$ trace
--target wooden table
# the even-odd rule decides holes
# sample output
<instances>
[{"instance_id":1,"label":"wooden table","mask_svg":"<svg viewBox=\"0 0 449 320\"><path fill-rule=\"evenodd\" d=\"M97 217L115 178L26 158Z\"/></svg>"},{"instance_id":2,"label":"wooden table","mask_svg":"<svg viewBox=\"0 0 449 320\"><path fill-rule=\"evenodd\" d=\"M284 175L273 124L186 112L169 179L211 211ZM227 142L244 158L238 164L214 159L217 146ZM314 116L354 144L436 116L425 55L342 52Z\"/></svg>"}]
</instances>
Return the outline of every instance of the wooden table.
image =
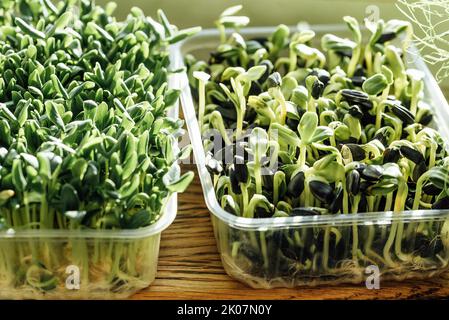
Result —
<instances>
[{"instance_id":1,"label":"wooden table","mask_svg":"<svg viewBox=\"0 0 449 320\"><path fill-rule=\"evenodd\" d=\"M381 288L377 290L367 290L364 284L356 285L347 285L335 287L260 290L252 289L230 278L224 271L216 246L208 210L205 205L198 177L184 194L180 195L178 215L175 221L162 235L157 278L150 287L134 295L132 299L262 299L406 299L429 298L449 298L449 279L447 286L432 280L424 281L410 281L398 283L380 283Z\"/></svg>"}]
</instances>

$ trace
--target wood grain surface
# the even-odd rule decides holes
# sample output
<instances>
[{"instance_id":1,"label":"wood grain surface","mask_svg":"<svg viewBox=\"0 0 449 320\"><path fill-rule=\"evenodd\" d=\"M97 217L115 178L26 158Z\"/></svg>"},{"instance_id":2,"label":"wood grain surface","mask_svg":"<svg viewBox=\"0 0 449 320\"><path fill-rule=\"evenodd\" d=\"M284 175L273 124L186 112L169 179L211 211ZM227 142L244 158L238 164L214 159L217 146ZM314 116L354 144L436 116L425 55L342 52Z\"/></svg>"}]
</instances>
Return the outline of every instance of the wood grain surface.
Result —
<instances>
[{"instance_id":1,"label":"wood grain surface","mask_svg":"<svg viewBox=\"0 0 449 320\"><path fill-rule=\"evenodd\" d=\"M134 295L131 299L207 299L211 300L254 299L408 299L449 298L449 282L445 285L434 280L385 283L381 282L379 290L367 290L364 284L327 287L264 290L258 289L252 289L230 278L224 271L216 246L208 210L205 205L199 180L197 176L193 183L186 192L179 197L179 204L178 215L175 221L162 235L157 278L151 286Z\"/></svg>"}]
</instances>

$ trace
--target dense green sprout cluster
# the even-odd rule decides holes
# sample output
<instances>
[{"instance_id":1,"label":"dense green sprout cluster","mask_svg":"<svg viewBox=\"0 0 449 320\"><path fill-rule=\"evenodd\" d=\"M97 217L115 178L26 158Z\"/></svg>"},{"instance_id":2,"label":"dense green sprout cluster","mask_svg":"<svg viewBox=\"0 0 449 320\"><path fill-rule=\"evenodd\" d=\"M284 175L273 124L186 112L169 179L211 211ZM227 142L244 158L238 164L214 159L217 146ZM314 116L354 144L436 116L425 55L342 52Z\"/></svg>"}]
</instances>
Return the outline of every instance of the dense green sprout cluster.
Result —
<instances>
[{"instance_id":1,"label":"dense green sprout cluster","mask_svg":"<svg viewBox=\"0 0 449 320\"><path fill-rule=\"evenodd\" d=\"M391 211L398 214L408 210L429 209L449 209L449 161L447 144L436 128L431 106L424 99L424 73L406 66L405 56L412 34L410 23L397 20L372 22L366 21L366 36L354 18L344 17L350 38L327 34L318 39L313 31L301 26L295 31L282 24L268 37L246 39L237 31L250 20L235 15L241 8L237 6L224 11L217 23L221 36L221 42L205 62L191 55L186 57L190 82L198 101L198 119L204 137L207 165L213 179L218 201L223 209L232 214L248 218L258 218L352 214ZM235 230L224 236L221 244L227 261L233 261L235 272L244 278L250 275L270 281L277 277L301 284L305 275L320 276L324 273L338 274L339 270L360 275L359 266L369 264L389 267L395 272L401 268L432 268L443 265L446 258L440 224L424 223L418 225L393 222L390 229L370 226L368 231L355 223L349 228L315 227L253 233ZM226 28L234 28L235 32L226 33Z\"/></svg>"},{"instance_id":2,"label":"dense green sprout cluster","mask_svg":"<svg viewBox=\"0 0 449 320\"><path fill-rule=\"evenodd\" d=\"M291 34L287 27L282 25L267 39L244 40L238 33L234 33L213 52L208 63L187 57L192 85L197 88L195 77L200 79L200 122L203 132L213 129L221 133L224 149L217 151L219 166L211 159L212 173L221 176L216 181L218 195L232 194L233 201L222 203L236 205L231 211L238 215L267 217L302 214L295 208L311 209L315 207L325 209L316 211L304 210L304 214L350 213L428 208L448 208L448 196L445 180L439 180L448 170L447 146L438 131L429 126L433 118L430 107L423 100L423 74L418 70L406 68L402 57L409 38L403 40L403 49L394 46L391 42L401 35L410 33L408 23L395 20L374 24L367 22L367 27L372 33L367 44L363 44L361 31L356 20L346 16L345 21L354 36L352 40L328 34L321 39L322 50L313 47L314 31L304 30ZM248 212L249 208L254 209L239 196L243 193L265 197L260 203L266 211ZM244 148L243 161L236 154L230 164L224 161L226 153ZM206 142L206 148L216 147L216 142ZM261 168L267 169L268 173L262 179ZM272 164L278 164L279 170L275 169ZM274 206L263 206L268 202Z\"/></svg>"},{"instance_id":3,"label":"dense green sprout cluster","mask_svg":"<svg viewBox=\"0 0 449 320\"><path fill-rule=\"evenodd\" d=\"M149 225L158 218L165 201L170 193L184 190L192 178L192 172L181 177L177 160L181 154L175 147L177 139L182 133L182 121L168 116L166 111L176 103L180 92L168 87L170 62L168 46L197 31L196 29L176 30L160 10L158 22L147 16L139 9L134 7L125 21L118 21L111 15L116 6L113 2L103 8L87 0L62 1L56 4L48 0L22 0L18 1L1 1L0 8L0 216L5 227L24 228L74 228L81 226L92 228L136 228Z\"/></svg>"}]
</instances>

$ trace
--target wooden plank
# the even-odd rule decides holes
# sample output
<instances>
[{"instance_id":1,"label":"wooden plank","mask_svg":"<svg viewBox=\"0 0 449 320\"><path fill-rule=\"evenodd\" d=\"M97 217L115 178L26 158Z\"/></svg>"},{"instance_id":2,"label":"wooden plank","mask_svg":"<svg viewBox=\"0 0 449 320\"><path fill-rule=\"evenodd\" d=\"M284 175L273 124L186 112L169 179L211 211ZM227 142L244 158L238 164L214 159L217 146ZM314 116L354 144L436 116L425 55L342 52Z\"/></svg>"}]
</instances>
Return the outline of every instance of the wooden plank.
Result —
<instances>
[{"instance_id":1,"label":"wooden plank","mask_svg":"<svg viewBox=\"0 0 449 320\"><path fill-rule=\"evenodd\" d=\"M430 298L449 298L449 285L443 281L432 280L422 281L407 281L399 283L380 283L380 290L368 290L363 284L357 285L346 285L331 287L261 290L250 288L230 278L224 271L216 246L209 214L204 202L201 187L197 177L194 182L184 194L179 196L179 210L177 220L162 234L161 247L157 279L150 287L134 295L132 299L209 299L213 300L222 299L354 299L407 299Z\"/></svg>"}]
</instances>

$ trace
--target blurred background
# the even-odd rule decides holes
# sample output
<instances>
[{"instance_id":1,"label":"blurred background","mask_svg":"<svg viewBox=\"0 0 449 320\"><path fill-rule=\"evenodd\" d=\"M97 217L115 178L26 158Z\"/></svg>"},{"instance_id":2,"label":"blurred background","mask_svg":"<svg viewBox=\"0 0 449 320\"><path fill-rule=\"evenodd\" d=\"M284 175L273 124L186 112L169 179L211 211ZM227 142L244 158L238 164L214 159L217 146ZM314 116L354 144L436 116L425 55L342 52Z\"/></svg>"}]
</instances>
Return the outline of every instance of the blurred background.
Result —
<instances>
[{"instance_id":1,"label":"blurred background","mask_svg":"<svg viewBox=\"0 0 449 320\"><path fill-rule=\"evenodd\" d=\"M133 6L138 6L148 15L154 16L158 8L163 9L171 22L181 28L200 25L204 28L214 28L214 22L224 9L233 5L242 4L243 8L241 14L250 17L251 21L250 26L273 26L282 23L288 25L295 25L302 20L312 24L342 23L342 16L351 15L361 21L366 17L377 17L385 20L406 18L398 9L396 0L274 0L114 0L118 5L115 15L120 19L124 19ZM440 84L444 87L449 89L449 77ZM96 0L96 4L106 4L109 0ZM441 13L449 20L449 7L446 11ZM435 74L439 66L430 66ZM420 36L420 30L415 24L415 29ZM447 61L449 69L449 52ZM445 94L449 94L448 89Z\"/></svg>"},{"instance_id":2,"label":"blurred background","mask_svg":"<svg viewBox=\"0 0 449 320\"><path fill-rule=\"evenodd\" d=\"M118 5L116 12L117 17L124 18L131 7L136 6L141 7L148 15L153 15L158 8L162 8L168 16L171 22L181 27L200 25L204 27L213 27L213 22L224 9L230 6L240 4L245 6L241 13L250 17L252 26L287 24L294 25L298 22L306 20L310 23L339 23L344 15L351 15L362 20L366 15L366 9L374 5L379 8L381 17L385 19L396 17L400 14L396 8L393 0L380 0L376 1L362 0L149 0L114 0ZM97 4L105 4L109 0L97 0Z\"/></svg>"}]
</instances>

